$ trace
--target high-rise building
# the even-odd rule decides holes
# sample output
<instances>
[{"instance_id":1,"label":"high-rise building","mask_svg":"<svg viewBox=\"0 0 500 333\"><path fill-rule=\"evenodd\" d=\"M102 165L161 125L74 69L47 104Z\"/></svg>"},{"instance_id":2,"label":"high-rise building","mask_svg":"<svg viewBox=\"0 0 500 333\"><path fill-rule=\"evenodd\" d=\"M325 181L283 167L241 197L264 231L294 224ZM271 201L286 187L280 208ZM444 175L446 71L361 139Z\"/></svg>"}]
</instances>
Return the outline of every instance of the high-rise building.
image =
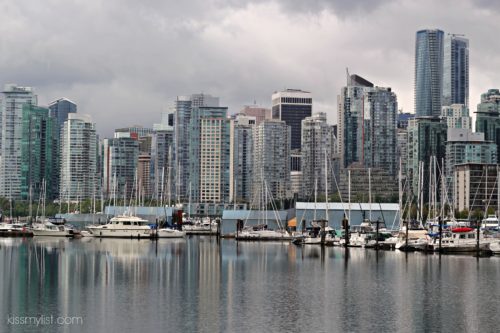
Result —
<instances>
[{"instance_id":1,"label":"high-rise building","mask_svg":"<svg viewBox=\"0 0 500 333\"><path fill-rule=\"evenodd\" d=\"M469 105L469 40L458 35L454 34L447 34L444 39L443 73L443 92L442 105L448 106L454 104L462 104L468 107Z\"/></svg>"},{"instance_id":2,"label":"high-rise building","mask_svg":"<svg viewBox=\"0 0 500 333\"><path fill-rule=\"evenodd\" d=\"M48 107L49 109L50 115L55 121L53 130L54 132L54 136L59 139L61 127L68 118L68 114L75 113L77 112L77 105L69 99L65 98L60 98L50 103ZM52 182L56 188L58 193L59 185L59 179L60 173L59 169L60 165L60 147L57 147L54 151L53 157L54 161L53 166L53 176L54 178Z\"/></svg>"},{"instance_id":3,"label":"high-rise building","mask_svg":"<svg viewBox=\"0 0 500 333\"><path fill-rule=\"evenodd\" d=\"M61 138L60 142L61 148L59 196L63 200L69 200L74 201L93 197L98 195L98 189L99 177L97 173L97 155L98 145L95 125L89 116L70 113L67 118L61 129Z\"/></svg>"},{"instance_id":4,"label":"high-rise building","mask_svg":"<svg viewBox=\"0 0 500 333\"><path fill-rule=\"evenodd\" d=\"M399 110L398 116L397 119L397 128L402 128L406 129L408 126L408 124L409 120L414 118L416 114L412 113L405 113L401 111L403 110Z\"/></svg>"},{"instance_id":5,"label":"high-rise building","mask_svg":"<svg viewBox=\"0 0 500 333\"><path fill-rule=\"evenodd\" d=\"M178 96L174 103L174 151L176 182L176 187L175 191L177 200L183 201L187 201L189 197L189 176L190 168L189 159L190 155L189 148L191 138L190 125L191 115L193 107L219 107L219 98L204 94L193 94L188 96Z\"/></svg>"},{"instance_id":6,"label":"high-rise building","mask_svg":"<svg viewBox=\"0 0 500 333\"><path fill-rule=\"evenodd\" d=\"M331 170L333 170L332 163L332 159L335 153L335 138L332 126L327 123L327 118L326 113L317 113L309 117L305 118L302 122L302 144L301 149L302 157L301 161L302 181L302 191L299 196L302 198L312 198L315 193L321 194L325 194L328 185L328 192L332 195L332 189L331 184L333 184Z\"/></svg>"},{"instance_id":7,"label":"high-rise building","mask_svg":"<svg viewBox=\"0 0 500 333\"><path fill-rule=\"evenodd\" d=\"M265 120L259 125L255 127L254 134L254 165L253 167L254 177L252 189L252 201L251 205L254 207L264 207L273 200L278 200L286 198L290 196L290 147L291 131L290 126L287 126L286 122L275 119L270 120Z\"/></svg>"},{"instance_id":8,"label":"high-rise building","mask_svg":"<svg viewBox=\"0 0 500 333\"><path fill-rule=\"evenodd\" d=\"M272 96L272 118L282 120L291 128L291 149L300 149L301 145L301 130L302 120L312 115L312 93L296 89L287 89L283 91L275 92Z\"/></svg>"},{"instance_id":9,"label":"high-rise building","mask_svg":"<svg viewBox=\"0 0 500 333\"><path fill-rule=\"evenodd\" d=\"M447 126L445 122L442 122L440 118L432 117L428 117L418 118L410 120L408 128L408 158L407 163L408 173L411 189L416 196L418 192L419 174L419 168L420 162L423 162L423 174L424 183L421 185L424 202L427 202L429 191L429 168L431 164L431 157L435 157L437 164L436 170L443 170L442 162L445 157L445 146L447 138ZM440 193L440 187L439 185L436 192ZM441 197L438 194L437 198Z\"/></svg>"},{"instance_id":10,"label":"high-rise building","mask_svg":"<svg viewBox=\"0 0 500 333\"><path fill-rule=\"evenodd\" d=\"M53 136L54 130L54 126L57 126L55 119L49 116L49 109L28 104L24 104L22 108L22 131L21 154L21 198L27 200L27 199L38 200L44 189L43 187L45 183L46 198L50 200L56 198L58 194L57 184L54 183L55 163L54 154L58 147L58 138Z\"/></svg>"},{"instance_id":11,"label":"high-rise building","mask_svg":"<svg viewBox=\"0 0 500 333\"><path fill-rule=\"evenodd\" d=\"M371 194L372 202L389 201L394 200L398 195L398 182L396 178L383 169L377 168L369 168L361 167L356 164L352 164L347 168L342 169L340 173L339 190L341 198L345 202L349 200L349 191L351 196L351 201L358 202L369 202ZM377 209L378 204L372 204L373 210ZM349 171L350 173L350 185L349 182ZM364 217L369 218L369 216Z\"/></svg>"},{"instance_id":12,"label":"high-rise building","mask_svg":"<svg viewBox=\"0 0 500 333\"><path fill-rule=\"evenodd\" d=\"M68 114L77 112L77 105L69 99L65 98L60 98L50 103L48 107L50 111L50 116L55 118L57 126L61 126L67 120Z\"/></svg>"},{"instance_id":13,"label":"high-rise building","mask_svg":"<svg viewBox=\"0 0 500 333\"><path fill-rule=\"evenodd\" d=\"M137 197L139 198L142 203L144 200L148 200L152 197L151 170L151 155L146 153L142 153L138 155L137 170L137 181L138 187L137 191L138 193Z\"/></svg>"},{"instance_id":14,"label":"high-rise building","mask_svg":"<svg viewBox=\"0 0 500 333\"><path fill-rule=\"evenodd\" d=\"M397 147L396 151L397 157L397 162L401 164L402 176L402 177L406 179L407 172L408 154L408 129L406 128L398 128L397 131Z\"/></svg>"},{"instance_id":15,"label":"high-rise building","mask_svg":"<svg viewBox=\"0 0 500 333\"><path fill-rule=\"evenodd\" d=\"M454 104L447 106L443 106L441 116L447 124L448 128L454 128L471 129L471 118L469 115L469 111L468 107L463 104Z\"/></svg>"},{"instance_id":16,"label":"high-rise building","mask_svg":"<svg viewBox=\"0 0 500 333\"><path fill-rule=\"evenodd\" d=\"M245 107L240 111L240 114L243 114L247 116L255 117L256 119L256 125L259 125L263 120L272 118L271 109L266 108L255 105L251 105L247 106L243 106Z\"/></svg>"},{"instance_id":17,"label":"high-rise building","mask_svg":"<svg viewBox=\"0 0 500 333\"><path fill-rule=\"evenodd\" d=\"M116 129L115 128L115 133L130 133L132 137L139 138L148 136L153 134L154 130L151 128L147 128L140 125L132 125L134 126Z\"/></svg>"},{"instance_id":18,"label":"high-rise building","mask_svg":"<svg viewBox=\"0 0 500 333\"><path fill-rule=\"evenodd\" d=\"M233 116L230 122L230 163L229 167L230 181L230 201L240 203L249 203L251 200L251 187L253 180L253 175L252 171L253 163L253 131L257 121L255 116L248 116L244 114L238 114Z\"/></svg>"},{"instance_id":19,"label":"high-rise building","mask_svg":"<svg viewBox=\"0 0 500 333\"><path fill-rule=\"evenodd\" d=\"M32 87L23 87L12 84L7 84L0 96L1 101L0 110L0 186L0 196L16 199L21 198L21 148L23 124L22 119L22 108L24 104L37 105L37 97L33 92Z\"/></svg>"},{"instance_id":20,"label":"high-rise building","mask_svg":"<svg viewBox=\"0 0 500 333\"><path fill-rule=\"evenodd\" d=\"M460 211L468 210L470 212L477 210L486 212L488 207L492 207L496 210L498 203L498 164L476 163L467 163L465 164L456 165L455 170L455 189L454 187L456 201L455 202L456 208Z\"/></svg>"},{"instance_id":21,"label":"high-rise building","mask_svg":"<svg viewBox=\"0 0 500 333\"><path fill-rule=\"evenodd\" d=\"M415 112L417 117L428 116L440 117L441 112L443 89L442 90L443 74L444 33L444 32L436 29L432 30L421 30L416 33L415 64Z\"/></svg>"},{"instance_id":22,"label":"high-rise building","mask_svg":"<svg viewBox=\"0 0 500 333\"><path fill-rule=\"evenodd\" d=\"M197 203L225 203L229 201L229 159L230 155L229 132L229 120L227 117L227 107L206 107L194 106L191 111L189 134L189 185L191 189L191 200Z\"/></svg>"},{"instance_id":23,"label":"high-rise building","mask_svg":"<svg viewBox=\"0 0 500 333\"><path fill-rule=\"evenodd\" d=\"M497 148L494 142L484 140L484 133L473 132L469 129L457 128L448 128L447 134L445 168L446 186L449 200L452 200L453 188L453 178L456 165L469 163L492 164L497 163Z\"/></svg>"},{"instance_id":24,"label":"high-rise building","mask_svg":"<svg viewBox=\"0 0 500 333\"><path fill-rule=\"evenodd\" d=\"M356 75L351 75L347 86L342 88L341 94L338 98L338 141L341 167L345 168L354 163L361 167L383 169L392 175L396 175L398 168L396 149L397 99L396 95L390 88L374 87L372 83Z\"/></svg>"},{"instance_id":25,"label":"high-rise building","mask_svg":"<svg viewBox=\"0 0 500 333\"><path fill-rule=\"evenodd\" d=\"M481 103L478 103L476 115L476 125L475 130L478 132L484 133L486 141L491 141L497 144L497 156L500 156L500 90L496 89L491 89L481 95Z\"/></svg>"},{"instance_id":26,"label":"high-rise building","mask_svg":"<svg viewBox=\"0 0 500 333\"><path fill-rule=\"evenodd\" d=\"M130 198L133 193L136 193L134 189L136 182L136 173L138 164L139 150L139 141L128 133L116 132L114 138L103 140L103 190L105 195L109 197L113 196L119 198Z\"/></svg>"},{"instance_id":27,"label":"high-rise building","mask_svg":"<svg viewBox=\"0 0 500 333\"><path fill-rule=\"evenodd\" d=\"M153 170L151 170L153 177L153 184L152 184L154 195L157 200L174 200L174 185L176 178L173 157L173 128L168 128L170 129L157 130L153 136L152 141L152 151L151 155L152 163L151 163Z\"/></svg>"}]
</instances>

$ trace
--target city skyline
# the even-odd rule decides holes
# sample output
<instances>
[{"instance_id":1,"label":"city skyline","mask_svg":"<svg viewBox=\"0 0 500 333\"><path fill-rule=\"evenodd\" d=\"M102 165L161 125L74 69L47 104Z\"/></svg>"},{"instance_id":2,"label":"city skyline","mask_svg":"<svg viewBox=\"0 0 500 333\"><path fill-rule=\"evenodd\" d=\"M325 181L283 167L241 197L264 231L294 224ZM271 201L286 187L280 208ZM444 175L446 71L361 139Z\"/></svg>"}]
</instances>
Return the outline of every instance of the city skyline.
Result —
<instances>
[{"instance_id":1,"label":"city skyline","mask_svg":"<svg viewBox=\"0 0 500 333\"><path fill-rule=\"evenodd\" d=\"M0 15L4 34L1 68L2 82L34 87L40 97L39 105L44 106L61 97L67 97L79 105L79 113L91 115L101 136L110 137L115 127L125 127L139 122L146 126L154 123L178 95L195 92L202 92L221 97L221 105L229 106L229 114L235 114L243 105L256 103L264 107L271 107L271 93L286 88L299 88L312 92L314 101L313 112L327 112L329 123L336 123L336 95L345 82L345 68L376 80L382 86L391 87L398 95L398 103L405 112L413 112L413 72L415 32L422 29L436 29L464 35L471 43L470 74L470 111L474 113L481 93L496 87L498 74L490 69L500 62L496 46L483 37L499 25L493 19L500 8L488 1L469 1L432 3L433 12L429 14L425 3L414 4L407 1L332 2L318 1L306 4L275 1L247 1L242 3L198 2L183 4L168 2L148 6L132 3L128 6L118 6L112 3L98 4L90 2L78 6L66 3L58 4L59 21L52 21L53 13L50 9L42 11L38 3L8 3ZM303 40L301 47L297 48L296 40ZM371 34L363 34L369 25ZM91 19L94 23L90 28L87 24ZM77 16L63 14L77 12ZM61 26L70 27L62 32ZM378 34L385 38L372 38Z\"/></svg>"}]
</instances>

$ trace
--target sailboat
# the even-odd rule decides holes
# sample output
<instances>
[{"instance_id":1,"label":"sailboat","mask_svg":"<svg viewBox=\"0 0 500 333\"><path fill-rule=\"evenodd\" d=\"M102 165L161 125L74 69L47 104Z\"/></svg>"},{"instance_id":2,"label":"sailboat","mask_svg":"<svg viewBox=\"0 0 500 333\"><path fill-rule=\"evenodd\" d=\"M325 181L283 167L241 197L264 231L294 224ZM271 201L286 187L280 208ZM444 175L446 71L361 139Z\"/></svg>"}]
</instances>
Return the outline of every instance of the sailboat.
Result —
<instances>
[{"instance_id":1,"label":"sailboat","mask_svg":"<svg viewBox=\"0 0 500 333\"><path fill-rule=\"evenodd\" d=\"M271 240L288 241L293 239L292 235L284 228L277 211L277 207L274 205L272 195L267 187L267 183L264 178L261 169L262 190L263 200L259 200L259 205L263 202L263 208L261 205L260 218L264 212L264 223L254 226L243 226L242 230L237 232L236 237L235 235L236 240ZM269 229L267 224L268 218L267 214L268 192L270 195L270 201L278 228L277 230Z\"/></svg>"},{"instance_id":2,"label":"sailboat","mask_svg":"<svg viewBox=\"0 0 500 333\"><path fill-rule=\"evenodd\" d=\"M314 218L311 222L312 230L306 235L299 235L295 236L292 242L297 245L323 245L321 244L329 245L333 245L334 239L331 233L334 229L328 226L329 221L328 212L328 163L326 149L325 152L325 187L326 207L325 212L326 220L318 220L316 217L317 188L318 179L316 177L315 184L315 203Z\"/></svg>"},{"instance_id":3,"label":"sailboat","mask_svg":"<svg viewBox=\"0 0 500 333\"><path fill-rule=\"evenodd\" d=\"M185 231L180 230L168 227L169 226L163 226L162 228L158 228L156 235L157 238L181 238L185 237L186 233ZM163 167L162 172L160 203L164 207L165 211L165 224L167 216L165 205L163 201L164 193L164 177L165 171ZM170 206L170 172L167 172L167 180L168 196L168 200L167 200Z\"/></svg>"},{"instance_id":4,"label":"sailboat","mask_svg":"<svg viewBox=\"0 0 500 333\"><path fill-rule=\"evenodd\" d=\"M45 179L42 182L42 191L41 196L39 199L39 207L42 206L41 216L32 226L31 230L34 236L66 237L74 237L79 235L79 231L75 229L71 226L65 225L64 220L49 219L45 217L46 191L46 184Z\"/></svg>"}]
</instances>

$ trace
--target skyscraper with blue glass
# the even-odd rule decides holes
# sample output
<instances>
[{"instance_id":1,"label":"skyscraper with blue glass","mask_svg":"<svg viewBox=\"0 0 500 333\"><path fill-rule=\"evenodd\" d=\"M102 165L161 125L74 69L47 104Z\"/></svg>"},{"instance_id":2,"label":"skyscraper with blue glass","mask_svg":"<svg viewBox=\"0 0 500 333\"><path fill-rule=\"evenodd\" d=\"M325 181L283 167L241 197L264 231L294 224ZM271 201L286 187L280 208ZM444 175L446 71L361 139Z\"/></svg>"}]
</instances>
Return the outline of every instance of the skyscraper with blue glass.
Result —
<instances>
[{"instance_id":1,"label":"skyscraper with blue glass","mask_svg":"<svg viewBox=\"0 0 500 333\"><path fill-rule=\"evenodd\" d=\"M444 32L437 29L431 30L430 29L417 31L416 36L415 61L415 112L417 117L428 116L439 117L441 113L443 87L443 65L444 43Z\"/></svg>"},{"instance_id":2,"label":"skyscraper with blue glass","mask_svg":"<svg viewBox=\"0 0 500 333\"><path fill-rule=\"evenodd\" d=\"M453 104L462 104L468 107L469 101L469 41L467 39L455 34L447 34L444 40L443 74L443 93L442 106L449 106Z\"/></svg>"}]
</instances>

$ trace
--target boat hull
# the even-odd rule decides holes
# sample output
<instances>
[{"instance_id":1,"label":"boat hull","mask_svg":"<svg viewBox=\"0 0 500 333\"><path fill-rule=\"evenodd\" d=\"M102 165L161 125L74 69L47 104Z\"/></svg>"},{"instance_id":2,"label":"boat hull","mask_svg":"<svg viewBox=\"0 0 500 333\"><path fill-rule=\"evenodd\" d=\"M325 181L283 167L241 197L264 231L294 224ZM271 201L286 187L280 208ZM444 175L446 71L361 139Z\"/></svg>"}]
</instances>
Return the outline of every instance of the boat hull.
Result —
<instances>
[{"instance_id":1,"label":"boat hull","mask_svg":"<svg viewBox=\"0 0 500 333\"><path fill-rule=\"evenodd\" d=\"M69 230L41 230L33 229L32 231L34 236L54 237L74 237L75 235L74 233Z\"/></svg>"},{"instance_id":2,"label":"boat hull","mask_svg":"<svg viewBox=\"0 0 500 333\"><path fill-rule=\"evenodd\" d=\"M151 230L139 229L107 229L101 228L103 229L91 229L93 236L99 238L151 238Z\"/></svg>"},{"instance_id":3,"label":"boat hull","mask_svg":"<svg viewBox=\"0 0 500 333\"><path fill-rule=\"evenodd\" d=\"M186 234L186 232L173 229L159 229L157 233L154 235L158 238L184 238Z\"/></svg>"}]
</instances>

